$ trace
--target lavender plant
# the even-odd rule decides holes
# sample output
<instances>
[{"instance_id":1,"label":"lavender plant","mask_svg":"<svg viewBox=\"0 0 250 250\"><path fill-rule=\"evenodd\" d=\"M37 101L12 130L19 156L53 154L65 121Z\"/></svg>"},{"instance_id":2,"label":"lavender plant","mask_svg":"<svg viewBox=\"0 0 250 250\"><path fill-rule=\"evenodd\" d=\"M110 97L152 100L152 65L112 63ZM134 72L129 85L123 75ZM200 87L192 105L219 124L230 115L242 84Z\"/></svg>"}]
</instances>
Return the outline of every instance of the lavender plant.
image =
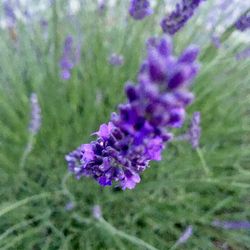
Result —
<instances>
[{"instance_id":1,"label":"lavender plant","mask_svg":"<svg viewBox=\"0 0 250 250\"><path fill-rule=\"evenodd\" d=\"M159 21L176 1L148 1L155 14L143 21L134 22L128 11L130 1L106 1L105 12L98 10L98 0L70 1L53 0L46 6L47 1L21 1L21 11L15 0L5 1L10 3L16 16L14 29L17 35L15 44L10 36L3 9L0 19L0 53L2 59L0 65L0 158L1 194L0 217L0 249L7 249L158 249L249 249L249 151L249 83L250 79L248 51L249 37L248 28L243 33L236 29L235 23L250 7L248 1L211 0L200 4L190 19L174 38L174 47L168 57L159 49L162 39L152 39L147 45L147 55L140 53L147 37L162 34ZM180 53L191 43L198 44L202 66L196 77L177 87L169 87L169 73L179 68ZM74 36L72 49L74 53L77 37L81 42L81 61L76 68L70 70L70 84L63 84L58 71L63 54L65 34ZM84 168L87 163L91 175L83 181L76 181L66 169L64 155L72 148L90 140L89 152L81 147L72 158L81 171L79 177L85 176ZM187 114L185 118L181 115L180 126L174 128L167 118L178 98L174 98L176 91L195 97L195 102L186 106L178 103L178 109L183 108ZM108 185L111 179L113 187L101 188L92 179L98 181L109 172L104 167L104 158L110 169L121 169L125 177L116 181L113 174L103 182ZM124 64L118 69L114 69L106 60L111 51L118 51L124 58ZM37 95L36 102L42 122L38 115L32 115L30 95L34 91ZM32 148L21 167L21 158L31 137ZM147 171L134 169L133 157L145 164ZM90 161L83 161L83 157L94 157L95 167L91 166ZM23 16L26 3L31 15L29 19ZM120 102L117 114L108 119L110 114ZM125 97L122 88L128 78L133 79L125 89ZM220 47L211 41L213 36L219 39ZM39 26L42 19L46 20L44 30ZM135 187L131 193L120 190ZM163 142L165 131L170 139ZM172 59L176 61L176 65L168 66ZM185 135L186 142L176 140ZM94 135L89 136L101 124L100 128ZM203 116L199 122L197 111ZM162 105L169 100L167 109ZM133 176L126 176L128 170ZM124 160L118 164L116 159ZM93 145L99 149L92 150ZM195 145L193 149L191 137Z\"/></svg>"},{"instance_id":2,"label":"lavender plant","mask_svg":"<svg viewBox=\"0 0 250 250\"><path fill-rule=\"evenodd\" d=\"M143 63L138 74L138 85L127 84L125 91L129 102L119 106L119 114L113 113L109 123L101 125L99 131L95 133L98 137L96 141L93 141L89 144L84 144L77 149L66 156L69 169L79 178L84 175L93 177L102 186L112 185L113 182L118 182L122 189L133 189L140 180L140 175L145 169L149 167L149 162L153 160L161 160L161 155L165 143L169 141L173 136L168 129L181 127L185 118L185 108L193 101L193 95L188 89L192 80L195 78L199 67L196 61L198 54L198 48L194 47L190 47L183 51L179 58L174 57L172 53L172 45L171 40L165 37L161 39L153 38L149 39L147 43L147 58Z\"/></svg>"}]
</instances>

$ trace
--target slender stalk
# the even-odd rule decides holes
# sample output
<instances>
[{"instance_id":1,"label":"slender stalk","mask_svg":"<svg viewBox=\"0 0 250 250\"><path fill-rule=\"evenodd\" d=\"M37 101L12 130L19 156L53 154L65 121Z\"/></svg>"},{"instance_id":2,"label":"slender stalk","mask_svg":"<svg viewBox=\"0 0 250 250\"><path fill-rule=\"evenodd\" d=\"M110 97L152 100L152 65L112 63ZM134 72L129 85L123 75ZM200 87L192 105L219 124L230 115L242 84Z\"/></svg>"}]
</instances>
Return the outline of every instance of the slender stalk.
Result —
<instances>
[{"instance_id":1,"label":"slender stalk","mask_svg":"<svg viewBox=\"0 0 250 250\"><path fill-rule=\"evenodd\" d=\"M154 250L158 250L158 249L146 242L134 236L127 234L124 232L117 229L109 223L102 217L101 217L97 219L97 222L99 223L95 224L100 227L105 229L113 235L125 239L134 244L143 248L143 249ZM74 213L73 216L73 218L77 220L78 222L88 224L94 223L96 220L92 220L87 218L81 218L83 217L76 213Z\"/></svg>"},{"instance_id":2,"label":"slender stalk","mask_svg":"<svg viewBox=\"0 0 250 250\"><path fill-rule=\"evenodd\" d=\"M133 243L138 246L143 247L145 249L153 250L157 250L157 248L156 248L142 240L134 236L127 234L124 232L117 229L110 224L103 218L101 217L99 220L100 224L104 226L111 234L116 235Z\"/></svg>"},{"instance_id":3,"label":"slender stalk","mask_svg":"<svg viewBox=\"0 0 250 250\"><path fill-rule=\"evenodd\" d=\"M34 142L34 137L35 137L33 133L30 133L28 140L28 142L26 146L20 161L20 168L23 169L28 156L32 150Z\"/></svg>"},{"instance_id":4,"label":"slender stalk","mask_svg":"<svg viewBox=\"0 0 250 250\"><path fill-rule=\"evenodd\" d=\"M49 192L44 192L46 193L43 193L31 196L24 199L16 202L6 207L1 210L0 211L0 217L11 211L32 201L38 200L44 198L50 197L53 193ZM60 193L60 191L56 191L58 192L53 192L56 193Z\"/></svg>"},{"instance_id":5,"label":"slender stalk","mask_svg":"<svg viewBox=\"0 0 250 250\"><path fill-rule=\"evenodd\" d=\"M197 149L196 147L196 151L199 157L203 168L205 173L207 174L205 175L209 175L210 173L210 171L206 163L202 150L198 147Z\"/></svg>"},{"instance_id":6,"label":"slender stalk","mask_svg":"<svg viewBox=\"0 0 250 250\"><path fill-rule=\"evenodd\" d=\"M53 3L53 26L54 44L54 71L57 76L58 74L58 65L59 45L59 40L58 25L58 21L57 4L57 0L54 0Z\"/></svg>"}]
</instances>

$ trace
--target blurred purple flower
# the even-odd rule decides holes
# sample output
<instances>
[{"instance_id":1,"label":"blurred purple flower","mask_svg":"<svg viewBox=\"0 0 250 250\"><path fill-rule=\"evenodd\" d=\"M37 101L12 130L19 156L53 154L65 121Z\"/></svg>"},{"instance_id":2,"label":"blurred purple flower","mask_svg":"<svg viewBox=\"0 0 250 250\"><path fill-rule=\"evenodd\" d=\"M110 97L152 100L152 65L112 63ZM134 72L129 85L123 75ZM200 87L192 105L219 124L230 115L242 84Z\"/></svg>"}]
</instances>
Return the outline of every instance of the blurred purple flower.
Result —
<instances>
[{"instance_id":1,"label":"blurred purple flower","mask_svg":"<svg viewBox=\"0 0 250 250\"><path fill-rule=\"evenodd\" d=\"M200 112L194 112L192 118L188 134L188 138L191 145L192 145L193 149L197 149L195 148L199 147L200 135L201 134L200 121L201 117Z\"/></svg>"},{"instance_id":2,"label":"blurred purple flower","mask_svg":"<svg viewBox=\"0 0 250 250\"><path fill-rule=\"evenodd\" d=\"M60 70L61 68L60 77L64 80L69 80L71 76L71 71L75 65L79 60L80 54L80 46L79 46L76 48L74 48L73 43L73 37L69 35L69 36L66 37L64 43L64 47L62 56L60 60Z\"/></svg>"},{"instance_id":3,"label":"blurred purple flower","mask_svg":"<svg viewBox=\"0 0 250 250\"><path fill-rule=\"evenodd\" d=\"M102 217L102 213L101 208L99 205L94 205L92 209L92 214L94 218L98 220L99 219Z\"/></svg>"},{"instance_id":4,"label":"blurred purple flower","mask_svg":"<svg viewBox=\"0 0 250 250\"><path fill-rule=\"evenodd\" d=\"M3 5L4 11L6 18L8 28L9 27L13 27L16 23L16 14L15 16L13 5L12 7L10 1L5 1Z\"/></svg>"},{"instance_id":5,"label":"blurred purple flower","mask_svg":"<svg viewBox=\"0 0 250 250\"><path fill-rule=\"evenodd\" d=\"M30 133L35 134L39 131L41 124L41 108L40 108L37 96L35 93L32 93L30 98L31 110L31 117L30 121L29 128Z\"/></svg>"},{"instance_id":6,"label":"blurred purple flower","mask_svg":"<svg viewBox=\"0 0 250 250\"><path fill-rule=\"evenodd\" d=\"M48 25L48 21L46 19L42 18L40 21L40 25L42 29L47 29Z\"/></svg>"},{"instance_id":7,"label":"blurred purple flower","mask_svg":"<svg viewBox=\"0 0 250 250\"><path fill-rule=\"evenodd\" d=\"M75 204L72 202L68 202L65 206L65 210L68 211L70 211L74 209L75 208Z\"/></svg>"},{"instance_id":8,"label":"blurred purple flower","mask_svg":"<svg viewBox=\"0 0 250 250\"><path fill-rule=\"evenodd\" d=\"M175 10L172 12L161 21L161 25L163 32L173 35L181 29L193 15L195 11L198 7L202 1L207 1L205 0L182 0L182 2L177 4Z\"/></svg>"},{"instance_id":9,"label":"blurred purple flower","mask_svg":"<svg viewBox=\"0 0 250 250\"><path fill-rule=\"evenodd\" d=\"M119 55L115 53L113 53L109 56L108 61L109 63L114 66L119 66L123 65L124 61L124 59L122 55Z\"/></svg>"},{"instance_id":10,"label":"blurred purple flower","mask_svg":"<svg viewBox=\"0 0 250 250\"><path fill-rule=\"evenodd\" d=\"M249 58L250 58L250 47L247 48L236 54L236 60L243 60Z\"/></svg>"},{"instance_id":11,"label":"blurred purple flower","mask_svg":"<svg viewBox=\"0 0 250 250\"><path fill-rule=\"evenodd\" d=\"M238 28L238 30L243 32L244 31L250 28L250 13L248 13L242 16L236 21L235 26L237 30Z\"/></svg>"},{"instance_id":12,"label":"blurred purple flower","mask_svg":"<svg viewBox=\"0 0 250 250\"><path fill-rule=\"evenodd\" d=\"M107 2L106 1L108 0L98 0L98 10L100 14L101 12L101 14L106 10L107 6Z\"/></svg>"},{"instance_id":13,"label":"blurred purple flower","mask_svg":"<svg viewBox=\"0 0 250 250\"><path fill-rule=\"evenodd\" d=\"M188 226L186 229L177 241L176 244L177 245L183 244L192 236L193 232L193 228L192 226Z\"/></svg>"},{"instance_id":14,"label":"blurred purple flower","mask_svg":"<svg viewBox=\"0 0 250 250\"><path fill-rule=\"evenodd\" d=\"M250 229L250 221L222 221L216 220L212 222L212 226L221 228L226 229L236 229L234 230L241 229Z\"/></svg>"},{"instance_id":15,"label":"blurred purple flower","mask_svg":"<svg viewBox=\"0 0 250 250\"><path fill-rule=\"evenodd\" d=\"M96 133L97 139L88 144L84 144L74 151L68 154L65 158L68 164L69 170L75 174L77 178L84 176L88 176L93 178L102 186L108 186L115 182L123 189L133 189L140 181L140 174L148 167L151 160L160 161L162 152L166 143L172 138L172 134L168 131L172 128L178 128L182 126L185 118L185 108L193 101L193 96L189 89L191 83L197 74L199 68L196 59L199 52L198 48L191 46L184 51L179 58L174 57L172 50L172 41L166 37L160 39L156 38L152 38L148 41L147 46L148 53L145 61L144 61L138 74L138 84L134 85L130 83L126 84L125 91L127 96L128 102L119 106L119 113L112 113L111 120L108 124L102 124Z\"/></svg>"},{"instance_id":16,"label":"blurred purple flower","mask_svg":"<svg viewBox=\"0 0 250 250\"><path fill-rule=\"evenodd\" d=\"M215 48L219 49L221 46L221 42L219 36L214 35L213 34L211 38L212 44L213 44Z\"/></svg>"},{"instance_id":17,"label":"blurred purple flower","mask_svg":"<svg viewBox=\"0 0 250 250\"><path fill-rule=\"evenodd\" d=\"M129 12L132 18L136 19L134 20L139 20L143 19L148 16L153 14L153 10L150 5L150 2L147 0L131 0L130 3Z\"/></svg>"}]
</instances>

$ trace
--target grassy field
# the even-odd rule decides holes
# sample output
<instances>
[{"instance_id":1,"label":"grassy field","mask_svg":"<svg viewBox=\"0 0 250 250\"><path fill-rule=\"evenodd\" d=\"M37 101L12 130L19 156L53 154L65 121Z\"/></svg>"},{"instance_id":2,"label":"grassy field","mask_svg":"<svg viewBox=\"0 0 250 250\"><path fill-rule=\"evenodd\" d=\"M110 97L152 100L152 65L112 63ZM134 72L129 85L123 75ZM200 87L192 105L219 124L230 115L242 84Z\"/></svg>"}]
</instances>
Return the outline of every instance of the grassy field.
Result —
<instances>
[{"instance_id":1,"label":"grassy field","mask_svg":"<svg viewBox=\"0 0 250 250\"><path fill-rule=\"evenodd\" d=\"M211 226L214 220L231 220L235 221L250 220L250 160L249 127L250 59L237 61L234 55L248 45L237 37L239 32L235 31L223 43L221 48L217 50L211 44L210 35L205 31L203 23L197 21L197 15L174 39L176 55L191 43L198 44L201 49L201 70L193 86L196 99L189 109L187 123L181 131L176 131L177 136L186 130L193 112L200 111L202 116L202 131L200 151L194 151L187 142L173 142L168 144L162 162L153 162L148 170L143 173L141 183L133 190L122 191L114 187L101 188L91 179L83 178L79 181L68 173L64 156L81 144L91 141L91 133L97 130L100 124L108 121L111 113L117 109L117 105L125 100L123 89L124 83L129 80L135 80L141 60L145 57L145 40L153 35L163 35L158 24L163 12L160 4L156 7L155 14L140 22L133 21L127 14L127 0L112 8L103 15L97 13L93 4L81 9L76 15L66 16L62 0L47 9L48 26L45 30L40 27L38 22L18 23L15 28L15 39L9 30L0 30L0 188L0 249L172 249L180 235L189 225L193 225L193 236L179 249L232 249L237 250L250 248L250 230L227 230ZM66 81L60 80L58 64L61 54L64 37L72 33L76 43L81 44L81 55L79 63L73 68L71 80ZM21 160L29 139L28 127L30 116L29 96L33 92L37 93L42 112L42 127L35 137L32 150L22 165ZM114 67L107 63L108 55L113 52L124 55L125 64L121 67ZM96 220L92 215L92 207L97 204L101 206L104 219ZM69 212L65 205L72 201L75 205ZM203 18L206 8L202 8L198 18ZM204 164L208 166L209 172L204 172Z\"/></svg>"}]
</instances>

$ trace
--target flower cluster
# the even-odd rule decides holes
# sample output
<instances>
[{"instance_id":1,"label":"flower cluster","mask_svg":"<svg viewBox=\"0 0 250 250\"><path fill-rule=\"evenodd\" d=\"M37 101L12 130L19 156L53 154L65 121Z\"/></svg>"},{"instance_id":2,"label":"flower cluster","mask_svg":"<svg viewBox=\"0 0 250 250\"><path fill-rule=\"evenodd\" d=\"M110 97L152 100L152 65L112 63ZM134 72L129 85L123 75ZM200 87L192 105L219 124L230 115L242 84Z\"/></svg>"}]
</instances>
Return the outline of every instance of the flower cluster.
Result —
<instances>
[{"instance_id":1,"label":"flower cluster","mask_svg":"<svg viewBox=\"0 0 250 250\"><path fill-rule=\"evenodd\" d=\"M128 102L119 106L119 112L111 114L111 121L107 124L102 124L98 132L94 133L98 138L89 144L83 144L76 150L66 156L66 160L69 168L77 177L86 176L93 177L102 186L112 185L116 181L122 189L133 189L140 180L140 174L148 167L151 160L161 161L161 155L165 143L172 139L172 134L168 131L172 128L178 128L182 126L185 118L185 108L192 102L193 98L192 93L188 91L190 84L196 75L199 67L196 61L199 52L197 48L193 46L186 49L179 58L174 57L172 53L172 44L170 39L165 37L161 38L152 38L147 41L147 58L143 63L138 74L137 85L128 83L125 88Z\"/></svg>"},{"instance_id":2,"label":"flower cluster","mask_svg":"<svg viewBox=\"0 0 250 250\"><path fill-rule=\"evenodd\" d=\"M161 21L161 25L163 32L173 35L180 30L193 15L195 10L200 4L201 2L206 0L182 0L182 2L177 4L175 10L172 12Z\"/></svg>"},{"instance_id":3,"label":"flower cluster","mask_svg":"<svg viewBox=\"0 0 250 250\"><path fill-rule=\"evenodd\" d=\"M119 66L123 65L124 61L124 60L123 56L115 53L113 53L109 56L108 61L109 63L114 66Z\"/></svg>"},{"instance_id":4,"label":"flower cluster","mask_svg":"<svg viewBox=\"0 0 250 250\"><path fill-rule=\"evenodd\" d=\"M150 5L150 2L147 0L131 0L129 11L130 14L132 18L136 19L134 20L139 20L143 19L148 16L153 14L153 10Z\"/></svg>"},{"instance_id":5,"label":"flower cluster","mask_svg":"<svg viewBox=\"0 0 250 250\"><path fill-rule=\"evenodd\" d=\"M29 128L30 133L35 134L39 131L41 124L41 108L40 108L37 96L35 93L32 93L30 98L31 110L31 117L30 121Z\"/></svg>"},{"instance_id":6,"label":"flower cluster","mask_svg":"<svg viewBox=\"0 0 250 250\"><path fill-rule=\"evenodd\" d=\"M235 24L236 29L238 29L238 30L243 32L244 31L248 29L250 29L250 13L246 14L240 17Z\"/></svg>"},{"instance_id":7,"label":"flower cluster","mask_svg":"<svg viewBox=\"0 0 250 250\"><path fill-rule=\"evenodd\" d=\"M60 68L61 70L60 75L63 80L67 80L70 79L71 75L71 71L75 65L79 56L79 51L76 50L73 45L73 37L71 36L67 36L65 39L64 43L64 47L62 56L60 60Z\"/></svg>"}]
</instances>

